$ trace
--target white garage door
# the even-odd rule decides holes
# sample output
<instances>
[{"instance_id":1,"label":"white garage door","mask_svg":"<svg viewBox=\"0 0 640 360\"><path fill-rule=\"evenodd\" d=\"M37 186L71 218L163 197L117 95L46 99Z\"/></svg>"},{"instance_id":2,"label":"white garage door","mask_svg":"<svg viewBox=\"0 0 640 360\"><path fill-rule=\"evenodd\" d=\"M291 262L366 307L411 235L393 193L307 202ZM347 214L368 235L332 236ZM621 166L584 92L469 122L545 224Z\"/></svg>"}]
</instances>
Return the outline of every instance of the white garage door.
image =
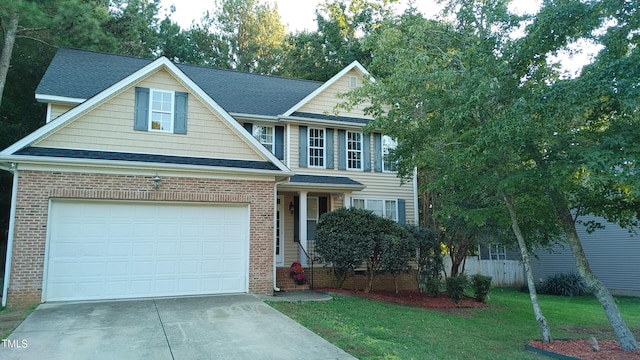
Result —
<instances>
[{"instance_id":1,"label":"white garage door","mask_svg":"<svg viewBox=\"0 0 640 360\"><path fill-rule=\"evenodd\" d=\"M46 301L107 299L248 292L248 260L249 219L247 206L217 205L192 205L180 203L146 203L107 201L56 201L51 204L43 297Z\"/></svg>"}]
</instances>

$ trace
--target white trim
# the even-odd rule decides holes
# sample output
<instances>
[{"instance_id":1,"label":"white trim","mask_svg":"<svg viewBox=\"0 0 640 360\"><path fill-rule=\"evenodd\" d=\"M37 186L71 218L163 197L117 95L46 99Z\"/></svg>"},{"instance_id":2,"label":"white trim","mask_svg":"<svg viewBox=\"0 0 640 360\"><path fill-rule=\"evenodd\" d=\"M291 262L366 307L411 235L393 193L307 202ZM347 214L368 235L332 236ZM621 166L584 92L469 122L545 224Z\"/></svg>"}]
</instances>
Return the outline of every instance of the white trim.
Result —
<instances>
[{"instance_id":1,"label":"white trim","mask_svg":"<svg viewBox=\"0 0 640 360\"><path fill-rule=\"evenodd\" d=\"M12 251L13 247L16 210L17 193L18 189L18 181L19 177L17 168L15 164L12 164L11 170L13 173L13 179L11 199L10 212L7 246L7 249L5 263L5 267L4 282L2 296L2 307L6 307L7 303L8 292L12 265Z\"/></svg>"},{"instance_id":2,"label":"white trim","mask_svg":"<svg viewBox=\"0 0 640 360\"><path fill-rule=\"evenodd\" d=\"M287 133L285 134L287 146L286 157L286 166L291 169L291 135L290 137L291 131L291 124L287 122L286 127L286 131Z\"/></svg>"},{"instance_id":3,"label":"white trim","mask_svg":"<svg viewBox=\"0 0 640 360\"><path fill-rule=\"evenodd\" d=\"M288 172L290 171L284 164L265 148L252 136L247 136L248 132L244 130L241 124L237 121L192 80L187 76L174 64L165 57L161 57L128 76L112 85L100 93L77 106L28 135L1 152L0 155L10 155L23 148L30 145L48 135L69 122L72 121L86 111L98 105L110 97L144 77L162 68L164 68L178 78L186 87L203 100L203 102L220 115L219 117L230 127L235 131L238 136L247 142L260 154L266 159L270 161L282 171Z\"/></svg>"},{"instance_id":4,"label":"white trim","mask_svg":"<svg viewBox=\"0 0 640 360\"><path fill-rule=\"evenodd\" d=\"M45 123L49 123L51 120L52 104L50 103L47 104L46 116Z\"/></svg>"},{"instance_id":5,"label":"white trim","mask_svg":"<svg viewBox=\"0 0 640 360\"><path fill-rule=\"evenodd\" d=\"M238 120L258 121L262 121L273 122L278 120L278 116L262 115L244 113L240 113L230 112L229 114Z\"/></svg>"},{"instance_id":6,"label":"white trim","mask_svg":"<svg viewBox=\"0 0 640 360\"><path fill-rule=\"evenodd\" d=\"M307 191L300 191L299 194L299 232L299 236L300 246L304 249L299 251L299 259L302 266L307 267L307 258L305 254L308 248L307 245L307 195Z\"/></svg>"},{"instance_id":7,"label":"white trim","mask_svg":"<svg viewBox=\"0 0 640 360\"><path fill-rule=\"evenodd\" d=\"M414 167L413 172L413 198L414 204L413 202L414 214L414 224L416 225L420 225L419 218L418 195L418 190L417 171L417 167Z\"/></svg>"},{"instance_id":8,"label":"white trim","mask_svg":"<svg viewBox=\"0 0 640 360\"><path fill-rule=\"evenodd\" d=\"M252 169L231 167L216 167L200 165L191 165L162 163L104 160L44 157L32 156L13 156L0 156L0 161L14 162L18 162L22 164L32 164L48 166L53 171L61 169L57 165L82 166L80 165L90 166L94 166L102 168L112 168L117 169L121 168L144 169L162 169L180 171L186 171L224 173L238 173L293 176L296 173L289 171Z\"/></svg>"},{"instance_id":9,"label":"white trim","mask_svg":"<svg viewBox=\"0 0 640 360\"><path fill-rule=\"evenodd\" d=\"M345 142L346 170L353 171L364 171L364 134L361 132L351 131L347 130L345 134ZM359 140L358 142L360 146L360 150L353 149L349 149L349 144L350 140L349 138L349 134L355 134L359 136ZM356 155L360 153L359 160L360 167L350 167L349 162L349 154L352 153Z\"/></svg>"},{"instance_id":10,"label":"white trim","mask_svg":"<svg viewBox=\"0 0 640 360\"><path fill-rule=\"evenodd\" d=\"M353 123L344 121L331 120L321 119L311 119L303 117L293 116L280 117L280 121L284 123L294 123L300 125L312 127L324 126L325 125L329 128L333 128L356 129L362 131L366 124ZM372 121L374 119L368 119Z\"/></svg>"},{"instance_id":11,"label":"white trim","mask_svg":"<svg viewBox=\"0 0 640 360\"><path fill-rule=\"evenodd\" d=\"M307 144L304 145L307 147L307 166L310 168L322 169L326 169L326 128L312 127L308 127L307 132ZM311 148L310 144L311 136L311 131L313 130L322 131L322 144L323 142L322 151L322 165L312 165L310 159L311 161ZM321 149L318 147L314 147L314 149ZM319 137L313 137L316 138L321 138Z\"/></svg>"},{"instance_id":12,"label":"white trim","mask_svg":"<svg viewBox=\"0 0 640 360\"><path fill-rule=\"evenodd\" d=\"M80 104L87 100L83 98L76 98L61 96L42 94L35 93L35 99L39 102L53 103L64 104L73 104L75 105Z\"/></svg>"},{"instance_id":13,"label":"white trim","mask_svg":"<svg viewBox=\"0 0 640 360\"><path fill-rule=\"evenodd\" d=\"M151 88L150 87L148 97L148 117L147 122L148 126L147 131L151 132L168 133L173 133L175 126L175 91ZM169 112L170 118L170 129L153 129L153 119L152 121L154 111L162 114L166 114L167 112L162 110L153 110L153 94L155 93L166 94L170 94L171 100L171 108ZM160 121L160 125L162 125L162 121Z\"/></svg>"},{"instance_id":14,"label":"white trim","mask_svg":"<svg viewBox=\"0 0 640 360\"><path fill-rule=\"evenodd\" d=\"M304 98L283 114L285 116L289 116L307 103L312 99L332 85L346 74L353 69L359 70L365 77L369 77L371 81L375 81L371 76L369 72L357 61L354 61L346 67L310 94Z\"/></svg>"}]
</instances>

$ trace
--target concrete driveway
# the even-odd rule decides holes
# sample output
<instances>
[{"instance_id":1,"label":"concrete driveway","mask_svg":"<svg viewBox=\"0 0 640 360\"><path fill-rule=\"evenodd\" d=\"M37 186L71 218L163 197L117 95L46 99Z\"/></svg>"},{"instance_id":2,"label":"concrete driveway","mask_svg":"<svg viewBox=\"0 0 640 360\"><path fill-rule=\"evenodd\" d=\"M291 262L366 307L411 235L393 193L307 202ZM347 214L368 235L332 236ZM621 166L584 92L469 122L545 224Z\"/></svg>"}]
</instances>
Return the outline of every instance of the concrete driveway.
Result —
<instances>
[{"instance_id":1,"label":"concrete driveway","mask_svg":"<svg viewBox=\"0 0 640 360\"><path fill-rule=\"evenodd\" d=\"M42 304L13 332L8 341L0 342L0 358L4 360L15 359L145 359L151 360L174 359L342 359L354 359L353 357L267 305L258 298L251 295L226 295L217 296L74 303Z\"/></svg>"}]
</instances>

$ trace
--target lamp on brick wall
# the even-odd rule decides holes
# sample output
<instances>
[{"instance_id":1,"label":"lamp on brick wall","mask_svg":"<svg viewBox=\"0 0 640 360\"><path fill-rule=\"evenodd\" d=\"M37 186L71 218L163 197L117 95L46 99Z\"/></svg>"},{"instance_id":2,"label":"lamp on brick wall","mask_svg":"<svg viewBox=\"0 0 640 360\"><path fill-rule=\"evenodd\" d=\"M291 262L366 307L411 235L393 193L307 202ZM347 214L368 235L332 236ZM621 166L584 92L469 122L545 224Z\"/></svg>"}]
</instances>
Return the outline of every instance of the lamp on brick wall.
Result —
<instances>
[{"instance_id":1,"label":"lamp on brick wall","mask_svg":"<svg viewBox=\"0 0 640 360\"><path fill-rule=\"evenodd\" d=\"M158 190L160 186L161 181L161 177L156 173L152 180L153 181L153 185L156 191L157 190Z\"/></svg>"}]
</instances>

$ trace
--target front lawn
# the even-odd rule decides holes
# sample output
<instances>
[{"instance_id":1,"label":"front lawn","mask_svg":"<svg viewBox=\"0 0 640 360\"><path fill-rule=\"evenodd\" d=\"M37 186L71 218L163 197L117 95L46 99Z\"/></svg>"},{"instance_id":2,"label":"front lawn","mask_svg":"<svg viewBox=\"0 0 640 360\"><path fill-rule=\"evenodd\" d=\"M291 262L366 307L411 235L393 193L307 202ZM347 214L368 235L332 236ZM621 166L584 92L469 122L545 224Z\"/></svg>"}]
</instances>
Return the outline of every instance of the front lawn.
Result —
<instances>
[{"instance_id":1,"label":"front lawn","mask_svg":"<svg viewBox=\"0 0 640 360\"><path fill-rule=\"evenodd\" d=\"M437 310L427 310L354 297L338 296L327 302L269 303L275 308L359 359L539 359L543 358L524 351L524 346L529 340L540 338L539 329L533 316L529 296L514 289L493 289L490 294L489 307L482 309L456 309L445 312ZM539 301L551 327L554 338L570 338L595 336L599 339L614 338L600 304L591 296L574 298L539 295ZM636 338L640 339L640 298L621 297L616 299L626 322L633 330Z\"/></svg>"}]
</instances>

